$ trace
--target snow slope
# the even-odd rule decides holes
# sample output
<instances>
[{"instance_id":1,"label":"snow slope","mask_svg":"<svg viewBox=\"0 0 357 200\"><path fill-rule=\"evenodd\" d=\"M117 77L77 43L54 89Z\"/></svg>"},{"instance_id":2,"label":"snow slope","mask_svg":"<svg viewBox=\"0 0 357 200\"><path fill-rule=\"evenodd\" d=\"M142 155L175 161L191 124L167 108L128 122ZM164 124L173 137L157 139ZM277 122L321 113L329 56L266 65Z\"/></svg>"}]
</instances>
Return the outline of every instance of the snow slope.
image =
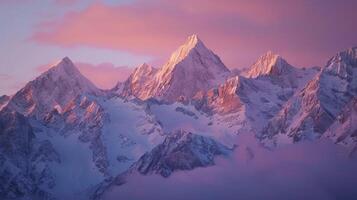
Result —
<instances>
[{"instance_id":1,"label":"snow slope","mask_svg":"<svg viewBox=\"0 0 357 200\"><path fill-rule=\"evenodd\" d=\"M146 110L146 104L139 101L132 101L124 100L118 97L114 97L98 89L78 72L76 68L69 59L65 58L60 63L29 83L15 95L10 98L9 102L0 112L0 128L2 146L0 150L0 156L4 162L1 166L0 174L2 187L0 193L1 198L9 198L32 197L36 199L56 198L61 199L87 199L88 189L94 186L107 178L125 170L143 154L151 149L163 140L163 132L160 126ZM73 185L69 189L68 185Z\"/></svg>"}]
</instances>

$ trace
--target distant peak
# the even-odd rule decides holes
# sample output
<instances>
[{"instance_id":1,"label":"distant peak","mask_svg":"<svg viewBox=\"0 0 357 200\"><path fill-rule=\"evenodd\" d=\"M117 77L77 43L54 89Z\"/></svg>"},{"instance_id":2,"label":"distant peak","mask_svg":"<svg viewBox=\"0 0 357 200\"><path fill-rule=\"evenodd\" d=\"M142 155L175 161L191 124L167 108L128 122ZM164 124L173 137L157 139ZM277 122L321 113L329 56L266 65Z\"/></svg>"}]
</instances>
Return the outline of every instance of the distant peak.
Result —
<instances>
[{"instance_id":1,"label":"distant peak","mask_svg":"<svg viewBox=\"0 0 357 200\"><path fill-rule=\"evenodd\" d=\"M262 75L280 75L286 73L287 73L292 70L293 67L284 60L280 55L276 54L271 51L267 52L261 56L259 58L251 67L251 68L247 73L247 77L251 78L255 78Z\"/></svg>"}]
</instances>

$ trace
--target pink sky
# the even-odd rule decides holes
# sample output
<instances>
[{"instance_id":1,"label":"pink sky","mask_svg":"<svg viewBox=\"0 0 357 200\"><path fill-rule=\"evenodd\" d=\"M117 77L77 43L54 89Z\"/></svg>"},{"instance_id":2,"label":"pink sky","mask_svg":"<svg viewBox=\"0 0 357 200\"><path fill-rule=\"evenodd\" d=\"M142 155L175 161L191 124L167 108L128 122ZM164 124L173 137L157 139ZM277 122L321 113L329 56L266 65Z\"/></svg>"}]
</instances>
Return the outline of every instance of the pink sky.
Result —
<instances>
[{"instance_id":1,"label":"pink sky","mask_svg":"<svg viewBox=\"0 0 357 200\"><path fill-rule=\"evenodd\" d=\"M149 54L157 56L166 56L178 46L190 34L197 33L207 45L218 53L229 67L244 67L250 65L255 57L270 49L286 56L293 64L306 66L311 65L321 65L330 56L337 51L357 44L354 34L357 30L354 24L357 17L355 10L357 4L352 1L344 1L340 3L328 1L256 1L228 0L216 1L198 0L192 1L188 0L172 1L156 0L150 1L138 0L133 3L122 5L109 5L99 2L93 4L81 11L68 13L62 18L48 21L40 25L38 30L34 33L32 38L35 42L71 47L79 45L88 45L103 48L108 48L128 51L137 54Z\"/></svg>"}]
</instances>

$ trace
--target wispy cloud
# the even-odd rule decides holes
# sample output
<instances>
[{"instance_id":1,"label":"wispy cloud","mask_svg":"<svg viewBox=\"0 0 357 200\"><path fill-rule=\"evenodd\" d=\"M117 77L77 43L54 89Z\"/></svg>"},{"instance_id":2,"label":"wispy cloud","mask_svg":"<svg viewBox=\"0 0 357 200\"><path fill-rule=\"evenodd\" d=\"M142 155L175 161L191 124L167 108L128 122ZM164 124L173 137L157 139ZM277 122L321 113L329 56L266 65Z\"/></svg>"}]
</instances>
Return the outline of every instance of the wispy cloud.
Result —
<instances>
[{"instance_id":1,"label":"wispy cloud","mask_svg":"<svg viewBox=\"0 0 357 200\"><path fill-rule=\"evenodd\" d=\"M67 13L63 18L48 21L37 28L31 39L39 43L50 44L67 47L80 46L89 46L122 50L138 54L161 55L166 55L173 50L189 35L193 33L199 34L209 47L216 51L229 66L246 66L252 63L257 56L268 50L272 50L281 54L291 60L292 64L305 65L323 64L331 55L340 50L357 44L356 38L354 34L357 30L352 19L357 18L357 14L354 9L357 5L356 1L347 0L342 3L333 0L325 1L320 0L314 1L241 1L225 0L217 2L200 0L194 1L183 0L179 1L170 1L156 0L150 1L138 0L131 3L116 5L109 5L98 1L81 11Z\"/></svg>"}]
</instances>

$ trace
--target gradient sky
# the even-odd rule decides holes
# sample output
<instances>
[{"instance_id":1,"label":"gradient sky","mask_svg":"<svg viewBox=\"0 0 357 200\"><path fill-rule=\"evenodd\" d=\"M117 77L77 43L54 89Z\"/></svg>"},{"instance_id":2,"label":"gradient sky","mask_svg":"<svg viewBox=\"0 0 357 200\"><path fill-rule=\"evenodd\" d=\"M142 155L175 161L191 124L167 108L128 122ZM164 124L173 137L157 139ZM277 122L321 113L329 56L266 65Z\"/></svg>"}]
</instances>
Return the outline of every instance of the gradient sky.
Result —
<instances>
[{"instance_id":1,"label":"gradient sky","mask_svg":"<svg viewBox=\"0 0 357 200\"><path fill-rule=\"evenodd\" d=\"M0 94L12 94L56 61L66 56L70 57L82 72L101 88L109 88L119 80L123 80L133 67L145 62L158 67L168 58L169 54L185 41L187 36L196 33L206 45L219 55L228 68L240 68L249 66L262 54L269 50L280 54L294 66L323 66L329 58L337 52L353 46L357 46L357 1L353 0L235 0L222 0L218 1L202 0L73 0L0 0Z\"/></svg>"}]
</instances>

